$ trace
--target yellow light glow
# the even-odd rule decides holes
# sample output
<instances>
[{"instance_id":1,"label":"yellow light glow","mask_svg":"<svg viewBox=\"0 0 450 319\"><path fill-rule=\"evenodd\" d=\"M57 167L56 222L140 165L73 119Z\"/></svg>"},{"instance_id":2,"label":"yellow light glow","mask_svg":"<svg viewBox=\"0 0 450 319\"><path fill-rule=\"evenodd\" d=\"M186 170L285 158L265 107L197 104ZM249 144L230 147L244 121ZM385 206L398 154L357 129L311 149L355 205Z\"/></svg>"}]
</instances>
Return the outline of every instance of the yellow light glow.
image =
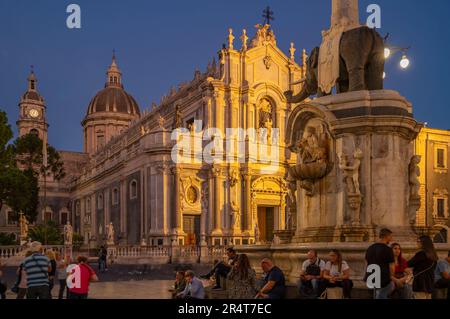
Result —
<instances>
[{"instance_id":1,"label":"yellow light glow","mask_svg":"<svg viewBox=\"0 0 450 319\"><path fill-rule=\"evenodd\" d=\"M389 48L385 48L384 51L384 55L385 59L389 58L391 54L391 50Z\"/></svg>"}]
</instances>

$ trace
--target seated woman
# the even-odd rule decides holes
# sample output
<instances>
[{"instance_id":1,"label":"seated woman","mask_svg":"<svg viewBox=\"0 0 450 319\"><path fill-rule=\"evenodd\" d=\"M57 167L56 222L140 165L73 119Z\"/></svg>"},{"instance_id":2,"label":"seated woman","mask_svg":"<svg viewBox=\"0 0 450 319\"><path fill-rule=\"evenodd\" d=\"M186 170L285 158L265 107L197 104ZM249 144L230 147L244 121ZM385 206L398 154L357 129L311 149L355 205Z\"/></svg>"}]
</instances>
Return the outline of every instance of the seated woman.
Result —
<instances>
[{"instance_id":1,"label":"seated woman","mask_svg":"<svg viewBox=\"0 0 450 319\"><path fill-rule=\"evenodd\" d=\"M339 287L343 288L343 292L344 298L349 299L351 298L351 291L353 287L353 283L350 279L350 269L347 262L343 261L340 251L336 250L331 250L329 255L330 259L326 264L324 270L325 288L334 288Z\"/></svg>"},{"instance_id":2,"label":"seated woman","mask_svg":"<svg viewBox=\"0 0 450 319\"><path fill-rule=\"evenodd\" d=\"M186 287L185 271L177 271L176 274L175 282L173 287L174 288L169 291L172 293L172 298L175 299L177 295L184 291Z\"/></svg>"},{"instance_id":3,"label":"seated woman","mask_svg":"<svg viewBox=\"0 0 450 319\"><path fill-rule=\"evenodd\" d=\"M251 268L249 260L246 254L241 254L238 258L237 262L228 275L228 279L230 283L228 290L228 295L229 299L253 299L257 291L256 286L256 272Z\"/></svg>"},{"instance_id":4,"label":"seated woman","mask_svg":"<svg viewBox=\"0 0 450 319\"><path fill-rule=\"evenodd\" d=\"M395 285L395 289L393 292L393 297L397 296L401 299L412 299L413 295L411 282L412 280L412 273L410 269L408 269L407 261L402 256L402 252L401 247L397 242L391 245L393 251L395 263L395 271L394 276L392 279Z\"/></svg>"}]
</instances>

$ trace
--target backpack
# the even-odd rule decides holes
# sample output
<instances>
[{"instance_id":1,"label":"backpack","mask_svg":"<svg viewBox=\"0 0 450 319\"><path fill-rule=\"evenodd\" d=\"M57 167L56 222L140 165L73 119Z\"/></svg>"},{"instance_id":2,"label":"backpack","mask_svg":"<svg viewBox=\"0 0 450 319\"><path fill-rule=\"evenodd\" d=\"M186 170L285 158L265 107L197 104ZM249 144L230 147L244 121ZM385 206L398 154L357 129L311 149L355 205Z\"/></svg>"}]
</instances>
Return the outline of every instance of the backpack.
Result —
<instances>
[{"instance_id":1,"label":"backpack","mask_svg":"<svg viewBox=\"0 0 450 319\"><path fill-rule=\"evenodd\" d=\"M321 259L319 257L318 259L316 262L316 263L308 265L305 272L307 276L308 275L315 276L320 276L321 272L320 263L321 263Z\"/></svg>"}]
</instances>

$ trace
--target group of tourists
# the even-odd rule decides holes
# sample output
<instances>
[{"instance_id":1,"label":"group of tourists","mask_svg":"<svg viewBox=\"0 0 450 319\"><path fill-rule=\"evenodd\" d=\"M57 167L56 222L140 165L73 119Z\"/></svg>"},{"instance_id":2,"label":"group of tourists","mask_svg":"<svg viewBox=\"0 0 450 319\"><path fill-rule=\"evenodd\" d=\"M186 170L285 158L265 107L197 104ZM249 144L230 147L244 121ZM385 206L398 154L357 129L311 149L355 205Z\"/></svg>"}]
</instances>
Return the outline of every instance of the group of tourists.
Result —
<instances>
[{"instance_id":1,"label":"group of tourists","mask_svg":"<svg viewBox=\"0 0 450 319\"><path fill-rule=\"evenodd\" d=\"M58 299L63 299L65 294L67 299L87 299L90 281L98 281L95 271L88 265L86 257L81 256L77 257L76 267L69 267L69 262L63 258L60 254L51 250L47 250L44 255L42 243L37 242L32 242L29 249L26 253L25 258L16 271L17 279L11 291L17 294L17 299L53 299L52 291L57 280L59 284ZM67 286L67 277L70 276L71 287Z\"/></svg>"},{"instance_id":2,"label":"group of tourists","mask_svg":"<svg viewBox=\"0 0 450 319\"><path fill-rule=\"evenodd\" d=\"M409 261L402 256L402 246L398 243L393 243L393 233L388 229L382 229L379 234L379 240L367 249L365 257L368 268L364 279L367 283L372 272L372 266L376 265L379 270L379 286L373 286L373 293L374 299L431 299L433 292L437 289L446 289L448 300L450 296L448 291L450 286L450 251L446 259L439 259L430 236L422 236L417 239L418 251ZM215 276L215 285L212 290L222 289L223 283L227 283L226 291L229 299L251 299L255 298L276 299L286 298L286 285L283 271L273 263L272 259L266 258L261 261L261 266L263 273L262 279L258 280L246 254L237 254L233 248L227 248L228 262L217 262L209 273L201 277L205 279ZM344 260L340 251L335 249L331 250L326 261L319 257L316 250L311 249L307 254L307 258L302 264L298 286L298 290L302 298L327 298L327 294L339 288L342 295L338 298L350 299L354 282L350 279L351 271L349 264Z\"/></svg>"}]
</instances>

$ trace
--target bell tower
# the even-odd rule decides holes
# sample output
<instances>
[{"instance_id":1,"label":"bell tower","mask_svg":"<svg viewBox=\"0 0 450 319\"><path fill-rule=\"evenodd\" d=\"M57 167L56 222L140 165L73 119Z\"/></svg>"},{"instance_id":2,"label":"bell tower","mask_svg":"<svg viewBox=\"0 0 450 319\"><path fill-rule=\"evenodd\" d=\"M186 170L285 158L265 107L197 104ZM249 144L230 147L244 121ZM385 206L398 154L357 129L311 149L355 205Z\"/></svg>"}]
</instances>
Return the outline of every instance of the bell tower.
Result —
<instances>
[{"instance_id":1,"label":"bell tower","mask_svg":"<svg viewBox=\"0 0 450 319\"><path fill-rule=\"evenodd\" d=\"M47 142L48 125L46 118L46 108L44 98L37 92L37 79L32 68L30 75L28 77L28 88L21 98L19 105L19 119L17 122L19 137L30 133L38 135L41 140Z\"/></svg>"}]
</instances>

